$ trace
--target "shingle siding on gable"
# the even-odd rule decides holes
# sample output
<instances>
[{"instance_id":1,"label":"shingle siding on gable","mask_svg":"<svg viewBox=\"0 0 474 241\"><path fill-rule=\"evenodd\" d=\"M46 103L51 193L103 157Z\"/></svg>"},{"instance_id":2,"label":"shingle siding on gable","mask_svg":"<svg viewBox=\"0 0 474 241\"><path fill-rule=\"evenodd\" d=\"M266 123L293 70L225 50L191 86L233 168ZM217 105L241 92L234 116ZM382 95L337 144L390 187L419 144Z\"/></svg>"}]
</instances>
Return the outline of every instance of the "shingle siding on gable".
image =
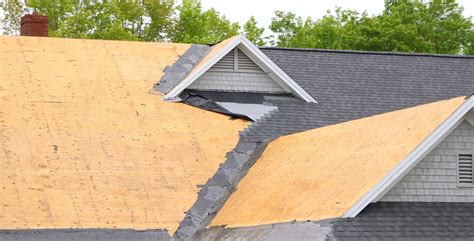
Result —
<instances>
[{"instance_id":1,"label":"shingle siding on gable","mask_svg":"<svg viewBox=\"0 0 474 241\"><path fill-rule=\"evenodd\" d=\"M217 90L221 91L244 92L282 93L286 93L287 92L279 85L266 73L239 50L239 67L243 69L235 71L233 67L234 62L234 50L233 50L219 61L191 85L187 88L198 90Z\"/></svg>"},{"instance_id":2,"label":"shingle siding on gable","mask_svg":"<svg viewBox=\"0 0 474 241\"><path fill-rule=\"evenodd\" d=\"M218 90L227 91L250 92L258 92L281 93L286 91L272 80L266 73L250 73L228 72L207 72L205 74L189 87L189 89L204 90Z\"/></svg>"},{"instance_id":3,"label":"shingle siding on gable","mask_svg":"<svg viewBox=\"0 0 474 241\"><path fill-rule=\"evenodd\" d=\"M443 141L426 157L384 196L380 201L425 202L474 202L474 188L468 187L458 187L457 181L457 155L464 152L471 153L474 149L474 128L468 123L464 121Z\"/></svg>"}]
</instances>

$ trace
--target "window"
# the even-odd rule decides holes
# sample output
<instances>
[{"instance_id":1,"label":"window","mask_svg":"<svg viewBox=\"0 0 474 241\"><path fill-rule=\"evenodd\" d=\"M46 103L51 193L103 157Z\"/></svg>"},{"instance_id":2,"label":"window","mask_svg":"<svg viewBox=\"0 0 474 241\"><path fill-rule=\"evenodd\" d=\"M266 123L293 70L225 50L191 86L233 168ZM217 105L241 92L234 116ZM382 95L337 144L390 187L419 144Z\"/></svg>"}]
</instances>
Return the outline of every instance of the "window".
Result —
<instances>
[{"instance_id":1,"label":"window","mask_svg":"<svg viewBox=\"0 0 474 241\"><path fill-rule=\"evenodd\" d=\"M473 186L473 155L471 154L458 154L458 185L461 186Z\"/></svg>"}]
</instances>

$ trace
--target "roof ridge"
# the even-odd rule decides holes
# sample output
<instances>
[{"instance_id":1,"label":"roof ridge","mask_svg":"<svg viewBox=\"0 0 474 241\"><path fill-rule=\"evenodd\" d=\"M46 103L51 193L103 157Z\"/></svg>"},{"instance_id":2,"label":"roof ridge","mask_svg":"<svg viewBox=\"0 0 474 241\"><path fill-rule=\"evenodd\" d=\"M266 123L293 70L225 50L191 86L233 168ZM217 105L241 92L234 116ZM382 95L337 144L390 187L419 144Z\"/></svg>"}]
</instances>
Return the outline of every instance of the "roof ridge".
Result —
<instances>
[{"instance_id":1,"label":"roof ridge","mask_svg":"<svg viewBox=\"0 0 474 241\"><path fill-rule=\"evenodd\" d=\"M474 55L465 55L445 54L423 53L419 53L397 52L375 51L351 50L340 50L330 49L308 48L300 48L282 47L264 46L259 48L263 50L267 49L270 50L281 50L294 51L317 52L337 53L356 54L362 54L385 55L404 56L427 57L453 58L459 58L474 59Z\"/></svg>"}]
</instances>

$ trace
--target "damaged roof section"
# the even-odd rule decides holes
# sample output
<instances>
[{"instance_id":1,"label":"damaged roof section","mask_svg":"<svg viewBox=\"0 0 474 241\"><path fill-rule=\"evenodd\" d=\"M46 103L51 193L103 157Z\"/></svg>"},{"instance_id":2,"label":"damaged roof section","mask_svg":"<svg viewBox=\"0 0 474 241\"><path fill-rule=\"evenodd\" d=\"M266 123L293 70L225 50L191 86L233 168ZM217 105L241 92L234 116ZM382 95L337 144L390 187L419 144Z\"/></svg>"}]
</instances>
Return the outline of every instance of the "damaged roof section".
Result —
<instances>
[{"instance_id":1,"label":"damaged roof section","mask_svg":"<svg viewBox=\"0 0 474 241\"><path fill-rule=\"evenodd\" d=\"M163 77L155 86L155 90L164 93L167 100L178 101L206 110L224 114L234 118L240 118L255 121L267 116L272 112L277 111L278 107L265 101L265 98L284 100L296 100L300 98L308 102L316 102L283 71L260 50L242 35L238 35L210 47L203 45L193 45L170 67L166 68Z\"/></svg>"},{"instance_id":2,"label":"damaged roof section","mask_svg":"<svg viewBox=\"0 0 474 241\"><path fill-rule=\"evenodd\" d=\"M199 91L189 90L180 95L182 102L192 106L211 111L227 115L234 118L240 118L253 121L256 121L264 117L269 116L271 112L277 111L278 107L267 102L267 99L274 97L276 98L281 97L290 100L295 99L290 95L276 95L256 93L240 93L236 92L232 93L225 92L203 91Z\"/></svg>"},{"instance_id":3,"label":"damaged roof section","mask_svg":"<svg viewBox=\"0 0 474 241\"><path fill-rule=\"evenodd\" d=\"M154 89L165 94L169 92L179 84L191 71L194 67L205 55L209 51L210 47L206 45L191 45L172 65L164 68L163 75L160 81L154 85Z\"/></svg>"},{"instance_id":4,"label":"damaged roof section","mask_svg":"<svg viewBox=\"0 0 474 241\"><path fill-rule=\"evenodd\" d=\"M225 116L179 103L172 103L162 100L163 94L150 91L157 78L162 75L163 68L175 62L191 46L186 44L176 44L49 38L0 36L0 107L0 164L2 168L0 178L0 229L166 229L172 234L198 196L198 186L204 184L216 171L225 158L225 154L235 146L239 138L239 132L246 128L248 121L232 120Z\"/></svg>"},{"instance_id":5,"label":"damaged roof section","mask_svg":"<svg viewBox=\"0 0 474 241\"><path fill-rule=\"evenodd\" d=\"M213 220L210 226L242 227L293 221L318 220L341 217L356 204L375 186L406 158L405 157L465 103L471 105L472 99L466 101L464 96L441 101L316 129L281 137L270 143L259 159L237 186L237 191L233 193Z\"/></svg>"}]
</instances>

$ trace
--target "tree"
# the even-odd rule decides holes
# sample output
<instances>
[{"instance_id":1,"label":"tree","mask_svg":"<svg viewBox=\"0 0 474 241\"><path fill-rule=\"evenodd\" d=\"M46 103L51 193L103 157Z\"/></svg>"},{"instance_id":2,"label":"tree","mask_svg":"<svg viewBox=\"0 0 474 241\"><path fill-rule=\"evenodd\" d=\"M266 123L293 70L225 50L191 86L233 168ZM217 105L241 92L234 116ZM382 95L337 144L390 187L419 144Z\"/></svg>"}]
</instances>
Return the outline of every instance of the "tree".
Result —
<instances>
[{"instance_id":1,"label":"tree","mask_svg":"<svg viewBox=\"0 0 474 241\"><path fill-rule=\"evenodd\" d=\"M239 33L238 32L240 27L238 23L232 23L223 16L222 16L214 9L210 9L206 11L202 10L201 2L198 0L183 0L181 5L178 8L179 14L176 21L175 26L171 34L171 39L173 42L194 43L199 43L203 44L216 43L228 38Z\"/></svg>"},{"instance_id":2,"label":"tree","mask_svg":"<svg viewBox=\"0 0 474 241\"><path fill-rule=\"evenodd\" d=\"M0 1L0 9L3 10L4 14L2 21L3 23L1 27L3 30L3 34L17 34L19 33L20 25L20 19L23 15L25 6L23 4L21 0L2 0L4 1Z\"/></svg>"},{"instance_id":3,"label":"tree","mask_svg":"<svg viewBox=\"0 0 474 241\"><path fill-rule=\"evenodd\" d=\"M243 34L251 41L255 44L259 46L261 46L265 45L265 42L262 36L265 29L263 28L259 28L257 25L257 21L252 15L249 20L244 24L243 29Z\"/></svg>"},{"instance_id":4,"label":"tree","mask_svg":"<svg viewBox=\"0 0 474 241\"><path fill-rule=\"evenodd\" d=\"M281 47L291 47L295 45L293 39L298 31L302 28L303 23L302 18L291 12L277 11L275 13L276 17L272 17L271 23L269 27L271 31L273 31L276 35L276 40L273 40L273 43Z\"/></svg>"},{"instance_id":5,"label":"tree","mask_svg":"<svg viewBox=\"0 0 474 241\"><path fill-rule=\"evenodd\" d=\"M125 40L144 40L148 41L157 40L166 40L169 29L172 25L172 19L175 10L174 5L174 0L153 0L131 1L93 1L73 0L69 1L57 0L28 0L26 7L21 0L2 0L0 8L5 14L2 26L8 34L17 33L19 29L19 20L21 16L28 12L36 11L40 14L48 16L49 20L49 35L53 36L78 38L120 39Z\"/></svg>"},{"instance_id":6,"label":"tree","mask_svg":"<svg viewBox=\"0 0 474 241\"><path fill-rule=\"evenodd\" d=\"M334 14L330 12L317 21L313 21L309 18L304 22L296 15L279 11L275 12L276 17L272 18L270 29L277 34L276 45L284 47L304 47L317 48L385 51L416 52L452 54L463 53L471 53L473 44L473 25L471 18L467 18L462 15L463 9L453 0L435 0L428 2L417 0L392 0L386 2L385 9L381 14L370 17L365 13L360 14L354 11L337 8Z\"/></svg>"},{"instance_id":7,"label":"tree","mask_svg":"<svg viewBox=\"0 0 474 241\"><path fill-rule=\"evenodd\" d=\"M417 52L438 53L448 53L453 54L460 53L462 49L467 37L473 26L470 18L467 18L462 15L463 9L453 0L434 0L429 2L415 1L396 1L392 0L387 2L383 13L375 18L373 26L379 29L377 37L386 41L380 50L387 51Z\"/></svg>"},{"instance_id":8,"label":"tree","mask_svg":"<svg viewBox=\"0 0 474 241\"><path fill-rule=\"evenodd\" d=\"M110 39L133 40L139 40L143 35L143 22L142 17L144 13L143 9L135 2L120 2L113 4L103 1L105 2L89 3L85 3L76 10L73 10L73 14L60 22L58 27L52 34L64 37L79 38Z\"/></svg>"},{"instance_id":9,"label":"tree","mask_svg":"<svg viewBox=\"0 0 474 241\"><path fill-rule=\"evenodd\" d=\"M142 0L145 12L145 16L149 16L150 22L144 30L142 39L146 41L162 41L168 39L168 33L172 30L173 26L173 17L175 13L175 0Z\"/></svg>"},{"instance_id":10,"label":"tree","mask_svg":"<svg viewBox=\"0 0 474 241\"><path fill-rule=\"evenodd\" d=\"M470 55L474 55L474 31L471 30L468 35L466 42L463 47L464 47L464 53Z\"/></svg>"}]
</instances>

